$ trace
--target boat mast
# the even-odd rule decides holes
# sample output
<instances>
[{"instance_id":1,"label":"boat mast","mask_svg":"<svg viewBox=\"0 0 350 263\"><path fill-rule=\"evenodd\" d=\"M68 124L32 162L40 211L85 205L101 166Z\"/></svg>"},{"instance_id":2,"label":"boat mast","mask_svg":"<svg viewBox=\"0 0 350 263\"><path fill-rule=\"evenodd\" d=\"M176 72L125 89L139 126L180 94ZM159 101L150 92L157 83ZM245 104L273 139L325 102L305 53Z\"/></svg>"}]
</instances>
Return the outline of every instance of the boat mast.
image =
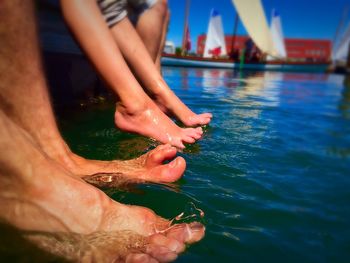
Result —
<instances>
[{"instance_id":1,"label":"boat mast","mask_svg":"<svg viewBox=\"0 0 350 263\"><path fill-rule=\"evenodd\" d=\"M183 33L182 46L182 55L183 55L188 52L187 51L186 43L187 39L186 34L188 26L188 20L190 4L190 0L186 0L185 10L184 25Z\"/></svg>"},{"instance_id":2,"label":"boat mast","mask_svg":"<svg viewBox=\"0 0 350 263\"><path fill-rule=\"evenodd\" d=\"M350 73L350 42L348 46L348 51L347 60L346 67L347 67Z\"/></svg>"},{"instance_id":3,"label":"boat mast","mask_svg":"<svg viewBox=\"0 0 350 263\"><path fill-rule=\"evenodd\" d=\"M236 39L237 28L238 24L238 20L239 16L237 12L236 11L236 15L234 25L232 40L231 45L231 53L232 55L234 51L234 47Z\"/></svg>"},{"instance_id":4,"label":"boat mast","mask_svg":"<svg viewBox=\"0 0 350 263\"><path fill-rule=\"evenodd\" d=\"M334 36L333 43L333 52L331 53L335 53L334 52L338 46L339 39L340 37L345 24L345 21L349 12L349 5L345 6L345 7L343 11L342 18L340 20Z\"/></svg>"}]
</instances>

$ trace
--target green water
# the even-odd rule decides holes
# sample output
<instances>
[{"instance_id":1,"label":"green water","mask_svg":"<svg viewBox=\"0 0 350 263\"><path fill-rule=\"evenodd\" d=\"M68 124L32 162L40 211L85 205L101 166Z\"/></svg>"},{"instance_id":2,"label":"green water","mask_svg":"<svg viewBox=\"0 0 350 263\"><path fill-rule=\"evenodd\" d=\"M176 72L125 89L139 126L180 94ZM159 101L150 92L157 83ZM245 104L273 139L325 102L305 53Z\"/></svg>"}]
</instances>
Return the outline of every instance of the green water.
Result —
<instances>
[{"instance_id":1,"label":"green water","mask_svg":"<svg viewBox=\"0 0 350 263\"><path fill-rule=\"evenodd\" d=\"M276 72L256 73L239 73L228 70L216 70L165 68L163 72L166 81L184 102L196 112L212 112L214 117L202 140L191 146L182 153L188 164L184 177L174 185L164 186L146 184L127 188L120 191L112 190L106 192L120 202L142 205L151 208L163 217L172 218L181 212L191 202L205 212L206 237L200 242L191 246L176 262L349 262L350 250L350 80L338 75L280 73ZM113 127L113 107L92 107L61 118L60 125L63 133L74 151L88 158L105 159L126 159L138 156L154 146L153 142L141 137L120 132Z\"/></svg>"}]
</instances>

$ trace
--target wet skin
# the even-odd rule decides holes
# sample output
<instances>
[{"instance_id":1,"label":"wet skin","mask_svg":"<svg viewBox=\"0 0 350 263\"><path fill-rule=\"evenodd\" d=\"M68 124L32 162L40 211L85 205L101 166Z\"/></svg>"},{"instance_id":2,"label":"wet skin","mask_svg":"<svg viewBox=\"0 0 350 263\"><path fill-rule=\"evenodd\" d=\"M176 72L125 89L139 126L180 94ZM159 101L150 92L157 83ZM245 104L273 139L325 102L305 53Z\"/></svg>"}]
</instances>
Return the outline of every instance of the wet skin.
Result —
<instances>
[{"instance_id":1,"label":"wet skin","mask_svg":"<svg viewBox=\"0 0 350 263\"><path fill-rule=\"evenodd\" d=\"M151 107L139 112L130 114L128 110L122 106L118 106L115 115L115 122L118 128L126 131L138 133L155 139L163 143L167 143L181 149L185 148L184 143L193 143L201 137L203 133L202 129L200 127L196 128L181 128L176 125L162 112L159 109L153 102L149 102Z\"/></svg>"},{"instance_id":2,"label":"wet skin","mask_svg":"<svg viewBox=\"0 0 350 263\"><path fill-rule=\"evenodd\" d=\"M200 223L182 224L171 226L169 221L158 216L152 211L144 207L124 205L112 200L101 191L68 172L64 168L44 154L29 134L9 120L5 115L0 112L0 123L3 128L0 133L0 146L8 149L7 155L0 155L3 165L0 170L0 195L1 219L21 230L33 231L75 233L85 235L94 235L93 233L107 232L107 240L117 234L121 237L120 242L115 241L115 248L108 252L117 260L131 262L165 262L174 260L184 249L186 243L192 243L201 239L204 234L204 228ZM42 238L37 237L35 241L38 245L42 244ZM50 251L50 246L45 246L51 253L57 250ZM102 251L106 248L101 244Z\"/></svg>"}]
</instances>

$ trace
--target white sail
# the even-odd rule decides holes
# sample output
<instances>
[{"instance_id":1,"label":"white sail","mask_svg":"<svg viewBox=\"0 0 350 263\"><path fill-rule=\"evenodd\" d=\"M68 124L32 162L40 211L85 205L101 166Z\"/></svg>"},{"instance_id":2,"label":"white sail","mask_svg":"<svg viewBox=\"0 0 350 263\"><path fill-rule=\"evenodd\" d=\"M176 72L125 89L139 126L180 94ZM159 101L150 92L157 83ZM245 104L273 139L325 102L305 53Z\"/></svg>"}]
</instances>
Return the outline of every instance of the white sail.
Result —
<instances>
[{"instance_id":1,"label":"white sail","mask_svg":"<svg viewBox=\"0 0 350 263\"><path fill-rule=\"evenodd\" d=\"M238 14L245 28L249 35L252 39L257 47L263 52L268 54L272 56L278 56L273 44L271 33L269 29L265 14L260 0L232 0Z\"/></svg>"},{"instance_id":2,"label":"white sail","mask_svg":"<svg viewBox=\"0 0 350 263\"><path fill-rule=\"evenodd\" d=\"M286 58L287 56L284 39L284 37L281 24L281 20L280 16L275 9L273 9L272 14L270 30L271 30L272 39L274 47L277 53L277 56L282 58Z\"/></svg>"},{"instance_id":3,"label":"white sail","mask_svg":"<svg viewBox=\"0 0 350 263\"><path fill-rule=\"evenodd\" d=\"M342 62L346 61L348 55L350 42L350 23L349 23L346 30L345 29L344 33L337 46L334 50L332 55L333 59L333 61L338 61Z\"/></svg>"},{"instance_id":4,"label":"white sail","mask_svg":"<svg viewBox=\"0 0 350 263\"><path fill-rule=\"evenodd\" d=\"M209 23L204 52L204 57L223 56L227 55L226 45L225 40L221 17L218 12L214 9L212 9Z\"/></svg>"}]
</instances>

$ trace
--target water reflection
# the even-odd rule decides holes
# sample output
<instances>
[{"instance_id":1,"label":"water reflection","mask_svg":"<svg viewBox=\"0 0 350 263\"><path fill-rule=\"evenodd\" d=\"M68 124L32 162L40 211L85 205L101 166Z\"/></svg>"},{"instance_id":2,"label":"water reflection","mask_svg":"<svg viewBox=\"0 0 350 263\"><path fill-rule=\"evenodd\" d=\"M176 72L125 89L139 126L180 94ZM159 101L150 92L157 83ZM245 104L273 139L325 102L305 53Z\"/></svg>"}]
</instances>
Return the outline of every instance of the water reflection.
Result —
<instances>
[{"instance_id":1,"label":"water reflection","mask_svg":"<svg viewBox=\"0 0 350 263\"><path fill-rule=\"evenodd\" d=\"M283 80L283 74L276 72L245 72L245 73L238 71L215 69L217 70L204 69L200 71L202 79L202 86L206 92L213 94L220 95L223 89L225 92L225 99L229 98L234 99L243 99L249 96L255 96L278 104L278 89L279 82Z\"/></svg>"},{"instance_id":2,"label":"water reflection","mask_svg":"<svg viewBox=\"0 0 350 263\"><path fill-rule=\"evenodd\" d=\"M202 86L205 90L205 91L209 93L213 93L217 92L217 88L221 87L225 87L225 81L227 77L227 75L225 75L225 72L231 72L227 70L217 69L211 69L213 70L208 69L204 69L198 72L202 73L199 75L202 79Z\"/></svg>"},{"instance_id":3,"label":"water reflection","mask_svg":"<svg viewBox=\"0 0 350 263\"><path fill-rule=\"evenodd\" d=\"M239 80L244 84L241 85L241 89L237 90L236 97L238 99L244 99L248 97L252 98L256 98L259 100L255 101L253 99L255 105L274 106L279 106L279 95L280 89L279 89L281 81L283 81L283 74L276 72L260 72L253 75L251 75Z\"/></svg>"},{"instance_id":4,"label":"water reflection","mask_svg":"<svg viewBox=\"0 0 350 263\"><path fill-rule=\"evenodd\" d=\"M181 86L183 90L188 90L189 86L189 70L188 70L184 68L180 70L181 77L182 79L181 84L182 84Z\"/></svg>"},{"instance_id":5,"label":"water reflection","mask_svg":"<svg viewBox=\"0 0 350 263\"><path fill-rule=\"evenodd\" d=\"M344 117L344 118L349 119L350 119L350 75L346 75L344 78L343 84L344 88L343 87L342 96L339 105L339 109Z\"/></svg>"},{"instance_id":6,"label":"water reflection","mask_svg":"<svg viewBox=\"0 0 350 263\"><path fill-rule=\"evenodd\" d=\"M344 244L349 244L349 233L347 226L350 216L348 207L350 181L347 175L349 170L350 128L349 122L350 96L349 79L342 76L319 74L303 74L272 72L242 72L222 70L164 68L163 72L167 82L187 105L196 112L211 111L215 116L207 128L204 139L188 147L183 154L188 164L184 177L174 186L161 187L151 184L131 185L130 189L108 192L112 197L124 203L143 205L151 208L168 219L180 213L187 203L192 202L205 212L207 232L204 240L180 257L181 262L213 262L219 258L223 262L231 262L234 257L253 263L259 258L266 262L276 261L276 258L289 258L291 263L300 261L300 255L307 257L307 262L318 262L332 254L331 262L341 262L350 255ZM142 151L153 143L138 137L122 136L110 131L104 133L102 128L114 129L104 122L103 127L93 127L101 115L93 115L85 129L92 131L92 137L86 136L85 143L102 159L105 155L106 147L96 148L93 142L100 138L103 145L114 144L121 157L134 150ZM74 140L75 145L80 141Z\"/></svg>"},{"instance_id":7,"label":"water reflection","mask_svg":"<svg viewBox=\"0 0 350 263\"><path fill-rule=\"evenodd\" d=\"M330 135L333 137L332 144L327 147L327 153L334 156L340 157L344 159L350 157L350 145L341 143L338 142L349 137L350 132L350 128L348 125L344 125L340 130L339 128L339 124L331 129ZM344 75L346 76L338 75L333 75L333 81L337 81L343 88L341 92L341 96L338 104L338 108L342 116L346 121L350 119L350 75Z\"/></svg>"}]
</instances>

